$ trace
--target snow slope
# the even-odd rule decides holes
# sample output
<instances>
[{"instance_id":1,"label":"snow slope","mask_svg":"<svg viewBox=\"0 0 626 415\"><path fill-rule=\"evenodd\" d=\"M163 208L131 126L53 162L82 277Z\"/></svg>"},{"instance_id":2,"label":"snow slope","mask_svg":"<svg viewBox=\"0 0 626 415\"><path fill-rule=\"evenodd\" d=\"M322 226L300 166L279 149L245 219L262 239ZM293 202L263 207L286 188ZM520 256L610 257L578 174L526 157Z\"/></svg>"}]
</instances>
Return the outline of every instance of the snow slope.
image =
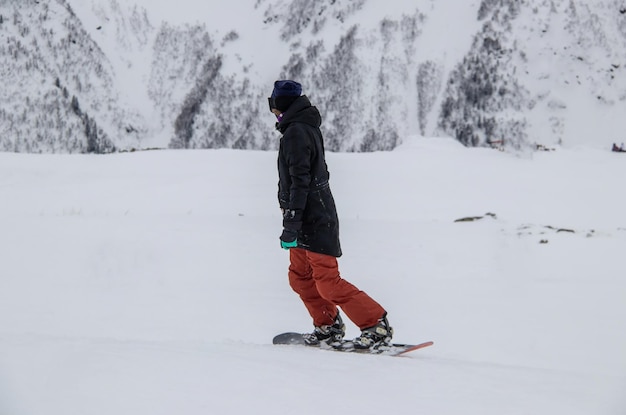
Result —
<instances>
[{"instance_id":1,"label":"snow slope","mask_svg":"<svg viewBox=\"0 0 626 415\"><path fill-rule=\"evenodd\" d=\"M579 148L534 154L530 159L482 149L467 149L451 139L412 138L390 153L331 154L327 156L342 227L342 274L386 306L398 342L434 340L435 346L402 358L353 355L270 345L274 333L310 329L309 317L286 282L287 254L278 247L280 217L276 201L275 153L225 150L140 152L102 156L75 156L0 154L0 253L0 413L9 415L126 414L257 414L334 412L460 414L624 414L626 378L626 285L623 256L626 240L624 196L617 185L626 173L626 155ZM483 216L475 221L454 222L470 216ZM349 323L348 336L355 336L359 331Z\"/></svg>"},{"instance_id":2,"label":"snow slope","mask_svg":"<svg viewBox=\"0 0 626 415\"><path fill-rule=\"evenodd\" d=\"M273 80L283 77L299 79L315 103L325 110L328 148L344 151L392 149L407 135L418 133L424 135L453 136L468 145L499 143L510 149L540 145L571 147L583 145L606 149L623 141L625 92L626 22L622 0L556 2L548 0L516 1L446 1L420 0L307 2L298 0L243 0L230 4L184 0L178 2L131 0L120 6L118 0L69 1L98 45L109 55L123 90L129 92L146 117L156 107L165 107L165 115L153 117L146 145L165 147L172 137L175 116L181 112L180 105L196 81L171 70L159 78L161 69L170 65L167 59L149 59L150 52L136 47L134 55L123 45L138 35L126 21L132 21L130 9L141 10L157 29L161 25L197 26L212 38L215 48L196 48L197 39L182 31L167 34L181 42L182 55L169 49L165 55L183 61L197 55L219 55L223 61L219 73L225 78L211 87L220 93L206 101L219 101L219 107L210 104L196 115L196 126L189 148L223 147L242 148L238 133L219 134L224 128L211 125L216 115L236 106L237 110L223 117L239 119L240 113L265 112L264 101ZM253 120L244 120L257 135L243 148L268 149L267 138ZM155 85L176 92L172 96L145 99L145 90ZM153 44L155 30L138 31ZM122 43L113 35L114 30L128 34ZM235 91L246 96L241 102L230 96ZM164 39L154 45L159 50ZM139 84L145 89L136 94ZM145 82L137 82L142 73ZM170 78L182 78L173 84Z\"/></svg>"},{"instance_id":3,"label":"snow slope","mask_svg":"<svg viewBox=\"0 0 626 415\"><path fill-rule=\"evenodd\" d=\"M395 149L408 135L454 137L468 146L499 146L511 151L531 149L538 145L572 148L582 145L605 149L624 141L626 93L626 17L623 0L518 1L508 0L414 0L337 0L316 2L300 0L243 0L228 3L193 0L67 0L41 1L3 0L0 12L0 58L3 62L0 104L0 150L33 153L104 153L120 150L156 148L221 148L269 150L275 142L261 115L267 114L267 100L274 80L285 77L299 80L314 104L323 110L327 149L335 151L364 152Z\"/></svg>"}]
</instances>

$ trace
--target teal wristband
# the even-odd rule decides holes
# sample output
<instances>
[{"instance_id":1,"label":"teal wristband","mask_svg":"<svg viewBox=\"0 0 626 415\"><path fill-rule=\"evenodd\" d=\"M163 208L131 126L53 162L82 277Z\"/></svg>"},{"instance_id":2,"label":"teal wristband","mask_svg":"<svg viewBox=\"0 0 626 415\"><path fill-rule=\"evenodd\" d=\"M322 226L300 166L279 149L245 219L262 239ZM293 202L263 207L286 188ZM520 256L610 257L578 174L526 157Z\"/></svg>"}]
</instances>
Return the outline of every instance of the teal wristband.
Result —
<instances>
[{"instance_id":1,"label":"teal wristband","mask_svg":"<svg viewBox=\"0 0 626 415\"><path fill-rule=\"evenodd\" d=\"M291 242L285 242L281 240L281 247L286 250L290 249L291 248L296 248L298 244L297 241L298 240L295 240Z\"/></svg>"}]
</instances>

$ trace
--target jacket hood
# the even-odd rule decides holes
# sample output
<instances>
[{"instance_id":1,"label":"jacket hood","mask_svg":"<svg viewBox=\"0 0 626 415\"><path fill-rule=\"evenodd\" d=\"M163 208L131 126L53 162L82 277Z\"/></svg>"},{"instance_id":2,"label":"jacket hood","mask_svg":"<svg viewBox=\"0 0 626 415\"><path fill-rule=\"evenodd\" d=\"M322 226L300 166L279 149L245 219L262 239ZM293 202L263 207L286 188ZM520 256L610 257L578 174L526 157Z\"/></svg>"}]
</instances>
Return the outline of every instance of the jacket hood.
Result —
<instances>
[{"instance_id":1,"label":"jacket hood","mask_svg":"<svg viewBox=\"0 0 626 415\"><path fill-rule=\"evenodd\" d=\"M304 95L299 97L294 101L283 115L282 119L276 124L276 129L283 133L289 124L296 122L304 123L316 128L321 127L321 116L318 110L315 106L312 106L310 100Z\"/></svg>"}]
</instances>

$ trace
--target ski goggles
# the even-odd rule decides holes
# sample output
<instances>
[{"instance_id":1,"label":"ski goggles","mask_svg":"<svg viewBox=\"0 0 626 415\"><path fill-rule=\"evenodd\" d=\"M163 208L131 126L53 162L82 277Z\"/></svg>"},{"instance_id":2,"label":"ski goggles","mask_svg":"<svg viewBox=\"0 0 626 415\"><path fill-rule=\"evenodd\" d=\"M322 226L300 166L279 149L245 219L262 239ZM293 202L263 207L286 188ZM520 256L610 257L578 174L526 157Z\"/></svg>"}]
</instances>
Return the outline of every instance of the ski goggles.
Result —
<instances>
[{"instance_id":1,"label":"ski goggles","mask_svg":"<svg viewBox=\"0 0 626 415\"><path fill-rule=\"evenodd\" d=\"M272 112L272 110L277 109L276 106L276 104L275 97L268 97L268 101L269 107L270 112Z\"/></svg>"}]
</instances>

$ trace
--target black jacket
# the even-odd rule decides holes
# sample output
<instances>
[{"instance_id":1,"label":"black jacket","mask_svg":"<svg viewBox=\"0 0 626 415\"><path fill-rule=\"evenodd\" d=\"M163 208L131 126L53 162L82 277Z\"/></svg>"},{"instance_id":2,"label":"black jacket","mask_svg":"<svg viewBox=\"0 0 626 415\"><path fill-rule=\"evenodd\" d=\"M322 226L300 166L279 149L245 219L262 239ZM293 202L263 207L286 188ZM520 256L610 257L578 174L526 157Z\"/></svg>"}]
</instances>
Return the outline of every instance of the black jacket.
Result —
<instances>
[{"instance_id":1,"label":"black jacket","mask_svg":"<svg viewBox=\"0 0 626 415\"><path fill-rule=\"evenodd\" d=\"M315 252L338 257L342 255L339 240L339 224L334 200L329 185L329 175L325 159L323 138L320 130L321 118L319 111L312 105L306 96L301 96L289 107L276 127L283 135L280 142L278 161L279 182L278 187L278 198L281 209L295 211L301 216L302 225L298 233L298 247Z\"/></svg>"}]
</instances>

